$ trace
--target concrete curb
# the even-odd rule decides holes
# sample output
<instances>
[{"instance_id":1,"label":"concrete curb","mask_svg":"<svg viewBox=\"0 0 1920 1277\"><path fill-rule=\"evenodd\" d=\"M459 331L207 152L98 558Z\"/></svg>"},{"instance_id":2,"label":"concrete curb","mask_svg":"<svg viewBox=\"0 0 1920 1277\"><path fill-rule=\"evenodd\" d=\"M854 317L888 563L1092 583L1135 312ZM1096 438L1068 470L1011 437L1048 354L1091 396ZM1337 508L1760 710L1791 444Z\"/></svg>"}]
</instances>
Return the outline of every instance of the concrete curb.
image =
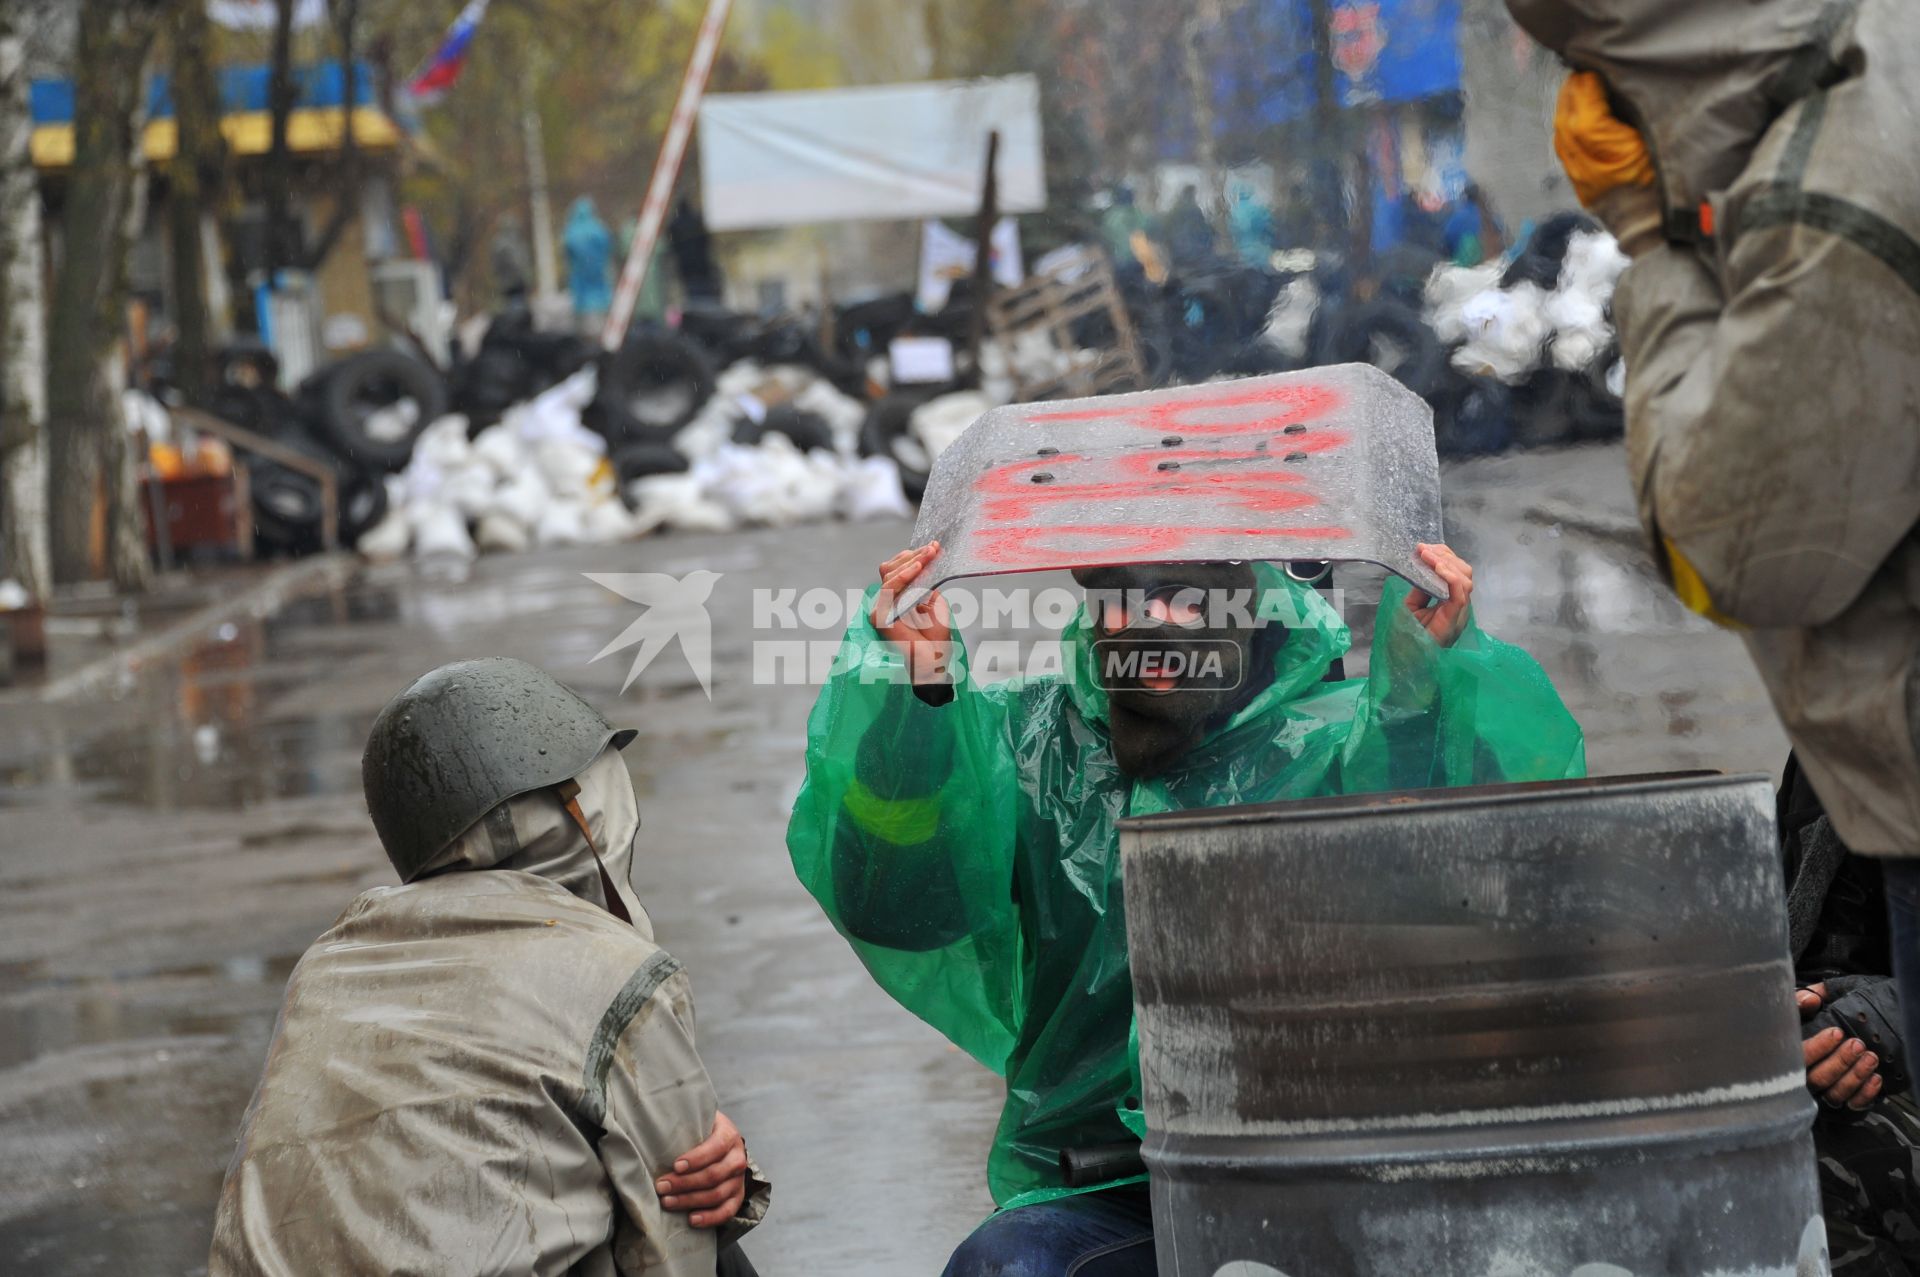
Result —
<instances>
[{"instance_id":1,"label":"concrete curb","mask_svg":"<svg viewBox=\"0 0 1920 1277\"><path fill-rule=\"evenodd\" d=\"M192 644L203 639L222 624L241 618L259 619L271 615L295 597L317 590L335 588L349 582L360 568L360 558L351 552L338 551L298 560L273 569L252 586L228 598L203 607L156 632L22 694L17 698L45 703L61 703L94 695L136 674L147 665L170 659Z\"/></svg>"}]
</instances>

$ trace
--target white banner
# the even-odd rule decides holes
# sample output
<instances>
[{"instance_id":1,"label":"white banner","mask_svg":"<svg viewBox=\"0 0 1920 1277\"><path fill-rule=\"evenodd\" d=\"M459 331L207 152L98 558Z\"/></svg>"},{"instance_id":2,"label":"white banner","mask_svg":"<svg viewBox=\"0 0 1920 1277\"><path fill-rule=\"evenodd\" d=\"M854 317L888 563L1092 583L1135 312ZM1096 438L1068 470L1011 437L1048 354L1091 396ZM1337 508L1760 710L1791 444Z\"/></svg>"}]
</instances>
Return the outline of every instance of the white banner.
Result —
<instances>
[{"instance_id":1,"label":"white banner","mask_svg":"<svg viewBox=\"0 0 1920 1277\"><path fill-rule=\"evenodd\" d=\"M755 229L833 221L966 215L978 212L989 131L1000 130L997 170L999 210L1008 213L1036 212L1046 207L1038 80L1028 74L1002 78L784 93L710 95L701 106L699 141L705 217L711 230Z\"/></svg>"},{"instance_id":2,"label":"white banner","mask_svg":"<svg viewBox=\"0 0 1920 1277\"><path fill-rule=\"evenodd\" d=\"M924 313L938 312L946 306L954 281L972 276L977 264L977 251L975 241L950 230L940 222L928 221L923 226L916 305ZM1004 287L1018 286L1025 278L1017 221L1007 216L996 223L989 237L990 268L994 281Z\"/></svg>"},{"instance_id":3,"label":"white banner","mask_svg":"<svg viewBox=\"0 0 1920 1277\"><path fill-rule=\"evenodd\" d=\"M207 0L207 14L213 22L228 29L261 32L270 31L275 27L277 5L276 0ZM327 16L327 0L295 0L292 18L293 28L297 30L313 27L325 21Z\"/></svg>"}]
</instances>

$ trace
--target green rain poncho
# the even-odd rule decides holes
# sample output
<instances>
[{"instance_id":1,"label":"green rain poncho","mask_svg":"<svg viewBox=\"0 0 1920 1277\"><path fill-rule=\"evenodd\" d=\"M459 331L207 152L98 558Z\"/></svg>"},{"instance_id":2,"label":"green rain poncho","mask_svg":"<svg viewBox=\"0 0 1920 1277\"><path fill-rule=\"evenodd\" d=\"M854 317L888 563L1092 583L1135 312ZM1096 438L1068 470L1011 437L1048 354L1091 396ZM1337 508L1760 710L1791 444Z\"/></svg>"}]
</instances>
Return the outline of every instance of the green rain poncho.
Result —
<instances>
[{"instance_id":1,"label":"green rain poncho","mask_svg":"<svg viewBox=\"0 0 1920 1277\"><path fill-rule=\"evenodd\" d=\"M1367 678L1325 682L1331 663L1349 648L1350 632L1318 593L1261 564L1262 613L1289 626L1268 686L1203 740L1173 773L1136 781L1118 771L1109 744L1106 695L1095 682L1090 625L1084 607L1063 636L1065 674L973 686L959 657L956 698L938 708L920 702L907 682L900 654L875 632L865 611L851 626L808 725L807 772L787 834L797 874L888 993L1007 1081L1007 1098L987 1168L994 1201L1007 1208L1071 1194L1058 1165L1062 1149L1125 1141L1143 1133L1116 824L1125 815L1366 791L1582 776L1582 733L1533 658L1470 625L1449 648L1439 646L1404 607L1407 585L1394 579L1384 592Z\"/></svg>"}]
</instances>

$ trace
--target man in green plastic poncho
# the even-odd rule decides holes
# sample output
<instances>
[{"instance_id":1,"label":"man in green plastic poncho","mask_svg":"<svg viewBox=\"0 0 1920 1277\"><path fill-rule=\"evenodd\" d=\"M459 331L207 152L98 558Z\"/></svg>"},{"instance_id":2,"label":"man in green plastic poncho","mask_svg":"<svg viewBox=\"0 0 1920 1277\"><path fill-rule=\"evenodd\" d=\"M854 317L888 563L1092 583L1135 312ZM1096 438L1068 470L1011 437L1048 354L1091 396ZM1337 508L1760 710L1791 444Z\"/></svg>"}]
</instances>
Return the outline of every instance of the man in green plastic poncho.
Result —
<instances>
[{"instance_id":1,"label":"man in green plastic poncho","mask_svg":"<svg viewBox=\"0 0 1920 1277\"><path fill-rule=\"evenodd\" d=\"M1385 789L1574 777L1584 773L1582 734L1535 661L1479 631L1470 614L1471 568L1444 546L1420 546L1420 556L1450 588L1444 603L1390 581L1380 605L1367 677L1327 681L1350 633L1321 595L1267 563L1170 564L1076 570L1090 596L1062 636L1065 674L975 686L937 591L884 630L878 605L854 621L808 726L807 774L787 835L798 875L887 992L1007 1080L1007 1098L987 1169L999 1208L952 1255L948 1277L1118 1277L1154 1273L1151 1216L1135 1145L1143 1131L1116 825L1124 815ZM900 553L881 566L880 604L910 587L939 551L937 543Z\"/></svg>"}]
</instances>

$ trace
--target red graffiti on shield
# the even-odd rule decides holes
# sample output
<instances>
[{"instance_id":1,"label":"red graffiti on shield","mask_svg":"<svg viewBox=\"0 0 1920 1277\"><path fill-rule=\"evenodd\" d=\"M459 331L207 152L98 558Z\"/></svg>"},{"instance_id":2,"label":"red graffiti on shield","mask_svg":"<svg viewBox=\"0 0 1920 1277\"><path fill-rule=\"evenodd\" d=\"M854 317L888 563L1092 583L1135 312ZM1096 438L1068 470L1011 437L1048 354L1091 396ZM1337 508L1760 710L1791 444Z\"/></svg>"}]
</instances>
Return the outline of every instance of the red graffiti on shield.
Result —
<instances>
[{"instance_id":1,"label":"red graffiti on shield","mask_svg":"<svg viewBox=\"0 0 1920 1277\"><path fill-rule=\"evenodd\" d=\"M1062 425L1093 420L1135 428L1142 437L1142 450L1105 458L1060 451L1001 464L975 480L982 516L975 550L983 561L1007 568L1050 568L1095 556L1109 562L1172 560L1208 541L1245 537L1338 540L1352 535L1348 528L1315 517L1321 502L1300 462L1344 448L1351 440L1346 429L1311 425L1339 407L1343 397L1329 386L1311 384L1247 389L1228 384L1165 401L1118 408L1110 405L1037 412L1028 419L1035 424ZM1078 521L1095 509L1121 510L1150 503L1156 521Z\"/></svg>"}]
</instances>

